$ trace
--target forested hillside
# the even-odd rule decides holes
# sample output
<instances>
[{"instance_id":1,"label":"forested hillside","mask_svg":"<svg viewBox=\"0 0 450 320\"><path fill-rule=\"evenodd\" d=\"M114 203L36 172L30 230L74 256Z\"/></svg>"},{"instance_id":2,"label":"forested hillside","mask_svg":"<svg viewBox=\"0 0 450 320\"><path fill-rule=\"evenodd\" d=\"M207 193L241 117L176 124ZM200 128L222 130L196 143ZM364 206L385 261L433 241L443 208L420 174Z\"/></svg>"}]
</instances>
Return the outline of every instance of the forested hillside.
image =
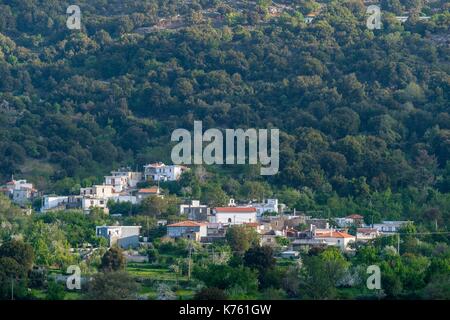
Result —
<instances>
[{"instance_id":1,"label":"forested hillside","mask_svg":"<svg viewBox=\"0 0 450 320\"><path fill-rule=\"evenodd\" d=\"M450 14L446 2L382 0L383 29L371 31L366 28L366 7L362 1L322 1L320 12L310 25L304 22L303 16L319 10L318 2L306 0L281 1L289 7L279 15L269 14L270 1L168 1L162 0L76 1L82 12L82 31L68 30L66 26L68 1L44 0L0 0L0 177L3 182L13 174L32 180L41 190L71 193L80 185L88 185L118 165L140 166L151 161L170 161L170 134L176 128L192 128L194 120L202 120L206 128L279 128L281 132L280 174L262 179L254 168L205 168L216 173L203 179L194 177L180 186L202 197L220 192L235 197L259 197L273 193L290 206L303 210L316 210L322 214L338 214L358 211L367 217L399 219L406 218L446 228L450 221L450 89L449 36ZM410 19L402 25L394 16L409 10ZM418 19L421 14L432 16L429 20Z\"/></svg>"}]
</instances>

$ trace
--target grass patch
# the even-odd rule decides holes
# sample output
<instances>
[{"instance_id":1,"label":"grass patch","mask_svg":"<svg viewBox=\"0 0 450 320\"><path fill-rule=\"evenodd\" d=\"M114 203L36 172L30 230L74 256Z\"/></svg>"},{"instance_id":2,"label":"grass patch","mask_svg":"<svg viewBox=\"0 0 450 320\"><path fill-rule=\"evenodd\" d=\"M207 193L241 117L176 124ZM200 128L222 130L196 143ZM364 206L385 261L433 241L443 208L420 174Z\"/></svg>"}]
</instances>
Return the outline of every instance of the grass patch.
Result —
<instances>
[{"instance_id":1,"label":"grass patch","mask_svg":"<svg viewBox=\"0 0 450 320\"><path fill-rule=\"evenodd\" d=\"M177 278L174 272L167 268L155 267L147 263L134 263L127 266L126 271L130 274L136 277L151 279L157 281L167 281L176 282ZM187 280L187 276L178 276L178 281L183 281Z\"/></svg>"}]
</instances>

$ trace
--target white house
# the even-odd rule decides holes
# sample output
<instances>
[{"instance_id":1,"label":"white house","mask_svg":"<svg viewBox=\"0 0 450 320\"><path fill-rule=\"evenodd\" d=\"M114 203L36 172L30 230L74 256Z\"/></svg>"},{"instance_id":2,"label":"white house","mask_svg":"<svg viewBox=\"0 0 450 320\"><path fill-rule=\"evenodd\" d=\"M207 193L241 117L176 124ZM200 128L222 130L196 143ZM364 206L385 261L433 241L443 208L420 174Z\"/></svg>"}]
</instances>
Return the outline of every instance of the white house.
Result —
<instances>
[{"instance_id":1,"label":"white house","mask_svg":"<svg viewBox=\"0 0 450 320\"><path fill-rule=\"evenodd\" d=\"M356 240L358 241L365 242L369 240L372 240L380 236L380 232L375 228L357 228L356 233Z\"/></svg>"},{"instance_id":2,"label":"white house","mask_svg":"<svg viewBox=\"0 0 450 320\"><path fill-rule=\"evenodd\" d=\"M167 236L171 238L184 238L191 239L196 241L200 241L202 237L207 237L207 223L203 222L189 221L183 221L173 224L167 225Z\"/></svg>"},{"instance_id":3,"label":"white house","mask_svg":"<svg viewBox=\"0 0 450 320\"><path fill-rule=\"evenodd\" d=\"M364 220L364 217L360 215L356 214L354 214L341 218L334 218L334 219L340 228L351 227L349 226L356 225L362 225Z\"/></svg>"},{"instance_id":4,"label":"white house","mask_svg":"<svg viewBox=\"0 0 450 320\"><path fill-rule=\"evenodd\" d=\"M106 176L104 177L105 181L106 186L107 185L111 185L113 186L113 190L115 193L119 193L127 189L128 187L128 177L126 176Z\"/></svg>"},{"instance_id":5,"label":"white house","mask_svg":"<svg viewBox=\"0 0 450 320\"><path fill-rule=\"evenodd\" d=\"M144 166L144 174L145 180L156 181L174 181L178 180L183 172L187 170L187 168L183 166L177 165L166 165L160 162L158 163L149 164Z\"/></svg>"},{"instance_id":6,"label":"white house","mask_svg":"<svg viewBox=\"0 0 450 320\"><path fill-rule=\"evenodd\" d=\"M100 198L107 199L113 196L114 192L114 186L112 185L94 185L94 186L86 188L80 188L80 195L85 196L92 196Z\"/></svg>"},{"instance_id":7,"label":"white house","mask_svg":"<svg viewBox=\"0 0 450 320\"><path fill-rule=\"evenodd\" d=\"M373 228L377 230L381 233L387 233L387 234L391 233L395 233L399 231L399 229L403 227L409 223L412 223L412 221L384 221L381 223L377 224L373 224Z\"/></svg>"},{"instance_id":8,"label":"white house","mask_svg":"<svg viewBox=\"0 0 450 320\"><path fill-rule=\"evenodd\" d=\"M187 215L189 220L206 221L209 214L209 209L207 205L201 205L199 200L193 200L188 204L182 204L179 206L180 212L179 210L180 215Z\"/></svg>"},{"instance_id":9,"label":"white house","mask_svg":"<svg viewBox=\"0 0 450 320\"><path fill-rule=\"evenodd\" d=\"M45 195L43 198L43 204L42 202L41 212L43 213L47 211L52 210L63 207L65 208L65 206L68 202L69 197L67 196L53 196Z\"/></svg>"},{"instance_id":10,"label":"white house","mask_svg":"<svg viewBox=\"0 0 450 320\"><path fill-rule=\"evenodd\" d=\"M107 239L109 246L114 246L116 245L124 249L133 248L139 246L139 238L141 226L96 226L96 235L99 237L103 237Z\"/></svg>"},{"instance_id":11,"label":"white house","mask_svg":"<svg viewBox=\"0 0 450 320\"><path fill-rule=\"evenodd\" d=\"M333 230L332 228L328 230L315 230L313 237L314 240L324 241L328 246L335 246L339 247L343 251L347 251L349 248L349 244L356 241L355 237L347 233Z\"/></svg>"},{"instance_id":12,"label":"white house","mask_svg":"<svg viewBox=\"0 0 450 320\"><path fill-rule=\"evenodd\" d=\"M32 183L29 183L25 180L13 180L7 183L3 188L2 186L3 193L10 197L14 203L20 205L24 205L28 203L35 197L39 194L34 187Z\"/></svg>"},{"instance_id":13,"label":"white house","mask_svg":"<svg viewBox=\"0 0 450 320\"><path fill-rule=\"evenodd\" d=\"M278 199L268 199L261 203L252 203L251 206L255 208L257 212L257 216L260 217L265 213L268 212L272 212L279 213L279 208Z\"/></svg>"},{"instance_id":14,"label":"white house","mask_svg":"<svg viewBox=\"0 0 450 320\"><path fill-rule=\"evenodd\" d=\"M133 204L133 205L138 203L138 201L137 196L134 196L126 194L117 194L119 195L115 195L112 197L108 199L119 203L120 202L129 202Z\"/></svg>"},{"instance_id":15,"label":"white house","mask_svg":"<svg viewBox=\"0 0 450 320\"><path fill-rule=\"evenodd\" d=\"M143 176L142 172L136 172L132 171L128 168L122 168L111 172L111 176L116 177L123 177L123 176L127 177L128 187L132 188L136 187L137 183L141 182L143 180Z\"/></svg>"},{"instance_id":16,"label":"white house","mask_svg":"<svg viewBox=\"0 0 450 320\"><path fill-rule=\"evenodd\" d=\"M16 190L18 189L13 190L13 193L12 200L15 204L24 205L30 201L35 193L35 190L33 189L24 188Z\"/></svg>"},{"instance_id":17,"label":"white house","mask_svg":"<svg viewBox=\"0 0 450 320\"><path fill-rule=\"evenodd\" d=\"M14 190L29 189L34 189L33 185L32 183L28 183L27 180L13 180L9 182L7 182L6 187L10 192L12 196L12 194Z\"/></svg>"},{"instance_id":18,"label":"white house","mask_svg":"<svg viewBox=\"0 0 450 320\"><path fill-rule=\"evenodd\" d=\"M83 197L82 202L82 208L85 213L89 213L92 209L97 208L103 209L103 210L106 214L108 211L107 204L108 200L104 198L95 197L91 196L92 197Z\"/></svg>"},{"instance_id":19,"label":"white house","mask_svg":"<svg viewBox=\"0 0 450 320\"><path fill-rule=\"evenodd\" d=\"M257 210L253 207L216 207L213 210L212 216L211 214L208 220L212 223L221 223L227 225L240 225L240 224L256 222L257 220Z\"/></svg>"},{"instance_id":20,"label":"white house","mask_svg":"<svg viewBox=\"0 0 450 320\"><path fill-rule=\"evenodd\" d=\"M114 186L114 192L121 192L126 190L130 188L135 188L137 184L143 180L143 174L140 172L134 172L127 168L122 168L115 171L112 171L110 176L105 176L105 184Z\"/></svg>"}]
</instances>

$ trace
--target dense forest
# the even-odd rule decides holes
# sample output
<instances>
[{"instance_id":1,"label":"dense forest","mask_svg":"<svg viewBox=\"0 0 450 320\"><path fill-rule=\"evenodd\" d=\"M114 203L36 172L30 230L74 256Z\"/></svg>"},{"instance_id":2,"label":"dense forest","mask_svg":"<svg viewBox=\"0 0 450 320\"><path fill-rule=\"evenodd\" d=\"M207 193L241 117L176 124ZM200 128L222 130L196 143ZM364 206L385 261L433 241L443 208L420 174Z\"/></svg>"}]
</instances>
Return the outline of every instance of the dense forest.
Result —
<instances>
[{"instance_id":1,"label":"dense forest","mask_svg":"<svg viewBox=\"0 0 450 320\"><path fill-rule=\"evenodd\" d=\"M66 26L68 1L42 0L0 0L0 179L5 182L12 174L32 180L40 190L65 194L77 192L77 187L91 184L121 164L135 168L152 161L170 162L170 133L177 128L191 129L195 120L202 120L206 128L279 128L281 132L280 171L277 176L261 178L256 167L199 168L178 186L167 186L174 194L198 196L212 204L221 203L228 196L245 199L266 197L274 194L291 207L324 215L335 215L356 212L375 219L413 219L426 228L446 229L450 222L450 118L449 7L447 1L399 0L381 0L382 30L368 30L366 26L366 7L362 1L281 1L289 8L275 17L267 10L272 1L165 1L161 0L77 1L82 13L82 30L69 30ZM411 18L402 24L394 18L406 11ZM311 24L305 23L303 16L319 11ZM178 23L167 24L155 31L152 26L161 25L161 19ZM429 20L419 19L420 15L432 16Z\"/></svg>"}]
</instances>

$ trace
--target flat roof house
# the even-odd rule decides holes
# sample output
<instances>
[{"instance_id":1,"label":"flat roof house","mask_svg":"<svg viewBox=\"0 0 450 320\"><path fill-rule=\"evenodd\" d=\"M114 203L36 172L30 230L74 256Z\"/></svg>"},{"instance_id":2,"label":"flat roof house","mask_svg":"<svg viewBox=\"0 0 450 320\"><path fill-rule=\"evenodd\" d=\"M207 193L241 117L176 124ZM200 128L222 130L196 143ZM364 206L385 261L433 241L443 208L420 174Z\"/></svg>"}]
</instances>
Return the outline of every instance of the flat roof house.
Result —
<instances>
[{"instance_id":1,"label":"flat roof house","mask_svg":"<svg viewBox=\"0 0 450 320\"><path fill-rule=\"evenodd\" d=\"M188 204L182 204L179 206L181 215L187 215L189 220L200 221L206 221L209 214L209 210L210 211L207 205L201 205L199 200L193 200Z\"/></svg>"},{"instance_id":2,"label":"flat roof house","mask_svg":"<svg viewBox=\"0 0 450 320\"><path fill-rule=\"evenodd\" d=\"M144 166L144 174L145 180L152 181L174 181L178 180L183 172L187 170L187 168L183 166L177 165L166 165L163 163L159 162L157 163L149 164Z\"/></svg>"},{"instance_id":3,"label":"flat roof house","mask_svg":"<svg viewBox=\"0 0 450 320\"><path fill-rule=\"evenodd\" d=\"M80 195L85 196L93 196L95 197L107 199L113 196L114 192L114 186L112 185L94 185L94 186L86 188L80 188Z\"/></svg>"},{"instance_id":4,"label":"flat roof house","mask_svg":"<svg viewBox=\"0 0 450 320\"><path fill-rule=\"evenodd\" d=\"M107 205L108 200L104 198L98 197L90 196L88 197L83 197L81 202L81 206L82 210L86 213L90 213L91 209L97 208L102 209L104 213L109 213L109 211Z\"/></svg>"},{"instance_id":5,"label":"flat roof house","mask_svg":"<svg viewBox=\"0 0 450 320\"><path fill-rule=\"evenodd\" d=\"M141 226L96 226L96 235L99 237L103 237L107 239L109 247L118 245L117 246L124 249L135 248L139 246L139 238Z\"/></svg>"},{"instance_id":6,"label":"flat roof house","mask_svg":"<svg viewBox=\"0 0 450 320\"><path fill-rule=\"evenodd\" d=\"M381 223L372 225L374 226L372 227L376 229L381 233L387 233L385 234L395 233L399 231L399 229L410 223L414 223L411 221L384 221Z\"/></svg>"},{"instance_id":7,"label":"flat roof house","mask_svg":"<svg viewBox=\"0 0 450 320\"><path fill-rule=\"evenodd\" d=\"M246 223L252 223L257 221L257 212L256 208L252 207L217 207L213 209L213 213L209 216L209 221L213 223L220 223L226 225L240 225Z\"/></svg>"},{"instance_id":8,"label":"flat roof house","mask_svg":"<svg viewBox=\"0 0 450 320\"><path fill-rule=\"evenodd\" d=\"M269 212L279 213L279 207L278 199L267 199L262 203L252 203L251 206L257 209L257 217L261 217L264 213Z\"/></svg>"}]
</instances>

